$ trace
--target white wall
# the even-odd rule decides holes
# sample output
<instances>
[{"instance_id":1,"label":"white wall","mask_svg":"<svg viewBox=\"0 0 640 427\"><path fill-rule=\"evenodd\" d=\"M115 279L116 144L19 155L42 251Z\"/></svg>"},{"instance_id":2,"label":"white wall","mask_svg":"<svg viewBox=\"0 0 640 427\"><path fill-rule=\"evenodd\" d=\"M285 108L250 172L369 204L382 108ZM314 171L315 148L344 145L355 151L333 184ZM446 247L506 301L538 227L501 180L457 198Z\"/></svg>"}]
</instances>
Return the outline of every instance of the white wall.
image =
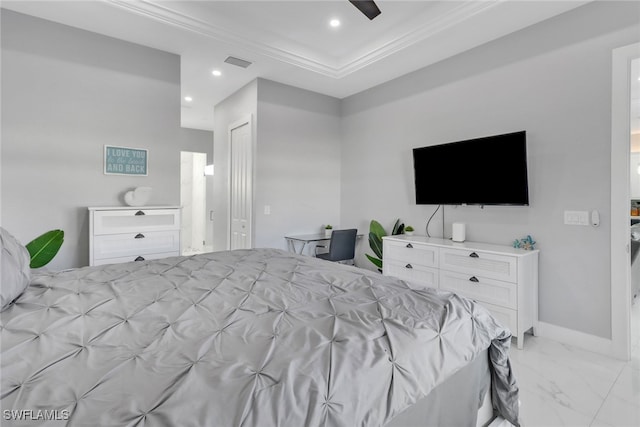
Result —
<instances>
[{"instance_id":1,"label":"white wall","mask_svg":"<svg viewBox=\"0 0 640 427\"><path fill-rule=\"evenodd\" d=\"M214 213L213 226L213 251L229 249L228 221L229 217L229 157L230 153L229 146L229 125L248 116L252 116L252 136L255 146L256 136L257 96L257 79L243 87L214 107L214 162L215 170L213 180Z\"/></svg>"},{"instance_id":2,"label":"white wall","mask_svg":"<svg viewBox=\"0 0 640 427\"><path fill-rule=\"evenodd\" d=\"M426 220L436 206L415 206L411 148L520 130L527 130L531 207L446 207L445 230L449 238L451 221L467 222L467 240L507 244L529 233L537 240L540 253L539 315L541 321L606 338L611 336L610 277L610 193L611 52L613 48L640 40L640 3L593 3L344 100L343 105L341 221L365 227L373 217L389 227L393 219L400 217L423 234ZM563 225L563 210L599 210L602 220L599 228ZM431 227L432 234L440 235L442 223L437 221ZM372 267L360 252L359 265ZM451 173L465 173L452 167Z\"/></svg>"},{"instance_id":3,"label":"white wall","mask_svg":"<svg viewBox=\"0 0 640 427\"><path fill-rule=\"evenodd\" d=\"M321 231L324 224L331 224L335 227L350 225L340 223L340 103L338 99L259 78L258 83L258 111L255 209L255 239L254 246L286 249L284 234L307 234ZM269 206L271 212L268 216L264 212L264 206Z\"/></svg>"},{"instance_id":4,"label":"white wall","mask_svg":"<svg viewBox=\"0 0 640 427\"><path fill-rule=\"evenodd\" d=\"M153 186L152 204L179 204L180 58L175 55L12 12L3 9L1 30L2 40L2 225L25 243L49 229L59 228L65 230L65 241L60 252L49 266L54 269L88 265L88 206L123 205L122 194L136 186ZM103 175L103 148L105 144L149 149L148 177Z\"/></svg>"}]
</instances>

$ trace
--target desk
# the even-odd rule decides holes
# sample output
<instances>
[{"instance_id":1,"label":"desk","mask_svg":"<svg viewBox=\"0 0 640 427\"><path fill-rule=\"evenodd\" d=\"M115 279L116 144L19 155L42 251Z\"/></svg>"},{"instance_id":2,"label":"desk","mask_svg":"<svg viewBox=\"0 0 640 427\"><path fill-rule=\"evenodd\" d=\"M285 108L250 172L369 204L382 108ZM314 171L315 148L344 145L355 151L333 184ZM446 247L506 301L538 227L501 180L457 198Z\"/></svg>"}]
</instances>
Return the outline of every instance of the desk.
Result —
<instances>
[{"instance_id":1,"label":"desk","mask_svg":"<svg viewBox=\"0 0 640 427\"><path fill-rule=\"evenodd\" d=\"M297 253L302 254L307 244L312 242L329 241L331 237L326 237L325 233L314 233L316 234L297 235L289 236L285 236L287 243L289 251ZM296 251L296 243L301 243L300 249Z\"/></svg>"},{"instance_id":2,"label":"desk","mask_svg":"<svg viewBox=\"0 0 640 427\"><path fill-rule=\"evenodd\" d=\"M297 253L302 254L305 248L308 243L324 241L330 241L331 237L326 237L325 232L321 233L309 234L301 235L297 235L285 236L285 237L289 251ZM299 250L296 250L296 243L301 243ZM357 239L361 238L364 234L358 234Z\"/></svg>"}]
</instances>

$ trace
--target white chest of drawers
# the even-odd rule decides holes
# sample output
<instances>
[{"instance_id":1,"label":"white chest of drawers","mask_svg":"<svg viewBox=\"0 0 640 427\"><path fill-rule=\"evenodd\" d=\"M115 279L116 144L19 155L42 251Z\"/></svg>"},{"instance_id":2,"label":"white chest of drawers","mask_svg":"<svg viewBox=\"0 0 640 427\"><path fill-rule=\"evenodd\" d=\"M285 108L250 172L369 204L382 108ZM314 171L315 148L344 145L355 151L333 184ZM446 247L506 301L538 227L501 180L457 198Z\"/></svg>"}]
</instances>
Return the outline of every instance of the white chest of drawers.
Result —
<instances>
[{"instance_id":1,"label":"white chest of drawers","mask_svg":"<svg viewBox=\"0 0 640 427\"><path fill-rule=\"evenodd\" d=\"M154 259L180 255L180 208L175 206L139 207L138 208L124 207L89 207L90 225L90 266L97 265Z\"/></svg>"},{"instance_id":2,"label":"white chest of drawers","mask_svg":"<svg viewBox=\"0 0 640 427\"><path fill-rule=\"evenodd\" d=\"M476 301L488 309L517 339L517 347L523 349L523 334L532 328L534 335L538 320L538 250L527 251L506 246L470 242L456 243L449 240L419 236L388 236L383 238L383 274L400 278L415 286L430 287L452 292Z\"/></svg>"}]
</instances>

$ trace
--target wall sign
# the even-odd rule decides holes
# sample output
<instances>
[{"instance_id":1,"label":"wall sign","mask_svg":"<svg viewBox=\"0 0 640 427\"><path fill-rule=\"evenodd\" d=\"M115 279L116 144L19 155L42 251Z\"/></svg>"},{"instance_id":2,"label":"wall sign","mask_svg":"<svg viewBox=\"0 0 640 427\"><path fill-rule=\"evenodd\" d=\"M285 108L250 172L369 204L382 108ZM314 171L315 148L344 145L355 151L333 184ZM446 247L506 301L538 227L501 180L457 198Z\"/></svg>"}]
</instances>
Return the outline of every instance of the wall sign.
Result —
<instances>
[{"instance_id":1,"label":"wall sign","mask_svg":"<svg viewBox=\"0 0 640 427\"><path fill-rule=\"evenodd\" d=\"M129 148L104 145L104 174L111 175L127 175L148 176L148 150L144 149Z\"/></svg>"}]
</instances>

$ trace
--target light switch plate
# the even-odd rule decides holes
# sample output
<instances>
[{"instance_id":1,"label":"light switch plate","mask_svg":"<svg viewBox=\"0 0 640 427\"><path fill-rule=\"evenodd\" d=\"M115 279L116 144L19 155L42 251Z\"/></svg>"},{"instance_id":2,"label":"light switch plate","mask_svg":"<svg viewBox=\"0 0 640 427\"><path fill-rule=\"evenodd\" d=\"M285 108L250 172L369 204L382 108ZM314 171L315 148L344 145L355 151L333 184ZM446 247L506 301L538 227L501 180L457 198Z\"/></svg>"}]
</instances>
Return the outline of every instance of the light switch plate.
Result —
<instances>
[{"instance_id":1,"label":"light switch plate","mask_svg":"<svg viewBox=\"0 0 640 427\"><path fill-rule=\"evenodd\" d=\"M569 225L578 225L589 226L589 211L564 211L564 224Z\"/></svg>"}]
</instances>

